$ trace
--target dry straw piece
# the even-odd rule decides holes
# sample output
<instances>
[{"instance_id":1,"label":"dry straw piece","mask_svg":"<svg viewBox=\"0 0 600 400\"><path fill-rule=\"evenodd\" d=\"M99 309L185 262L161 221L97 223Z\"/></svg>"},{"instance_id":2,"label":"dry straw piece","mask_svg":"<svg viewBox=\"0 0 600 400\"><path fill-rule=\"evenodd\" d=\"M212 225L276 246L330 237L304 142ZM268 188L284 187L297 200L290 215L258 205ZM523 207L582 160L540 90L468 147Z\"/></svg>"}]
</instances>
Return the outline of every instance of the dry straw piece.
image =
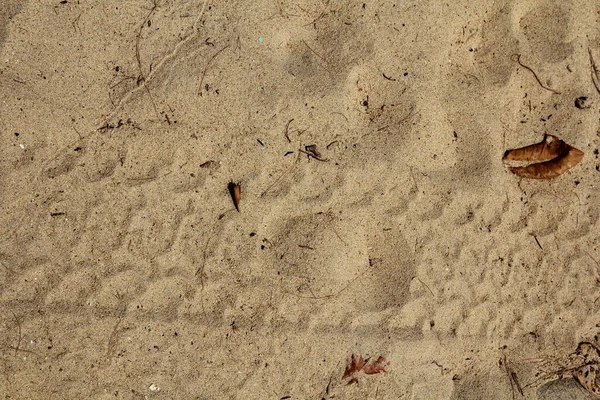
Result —
<instances>
[{"instance_id":1,"label":"dry straw piece","mask_svg":"<svg viewBox=\"0 0 600 400\"><path fill-rule=\"evenodd\" d=\"M584 153L552 135L547 134L540 143L506 151L503 157L503 162L512 161L522 161L537 162L526 166L508 166L508 169L517 176L534 179L550 179L560 175L576 165L582 160Z\"/></svg>"}]
</instances>

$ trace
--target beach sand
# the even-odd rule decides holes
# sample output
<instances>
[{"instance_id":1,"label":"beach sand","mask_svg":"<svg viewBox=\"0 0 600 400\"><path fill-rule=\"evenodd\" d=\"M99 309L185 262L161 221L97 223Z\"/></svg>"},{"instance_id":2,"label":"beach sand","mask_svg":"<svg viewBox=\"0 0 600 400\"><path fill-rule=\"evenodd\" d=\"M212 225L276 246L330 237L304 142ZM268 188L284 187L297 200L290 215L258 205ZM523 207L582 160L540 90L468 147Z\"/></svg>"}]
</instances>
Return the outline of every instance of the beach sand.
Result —
<instances>
[{"instance_id":1,"label":"beach sand","mask_svg":"<svg viewBox=\"0 0 600 400\"><path fill-rule=\"evenodd\" d=\"M600 62L599 2L522 1L393 2L307 1L49 1L3 0L0 9L0 389L3 399L586 399L594 396L573 378L581 364L599 362L593 355L575 354L581 342L595 343L600 329L600 228L599 91L595 86L592 56ZM552 180L528 180L511 174L501 160L505 150L539 142L547 132L586 153L581 163ZM366 368L345 374L351 356L364 356ZM228 191L230 181L240 185L241 199L237 212ZM585 107L575 107L577 97L586 97Z\"/></svg>"}]
</instances>

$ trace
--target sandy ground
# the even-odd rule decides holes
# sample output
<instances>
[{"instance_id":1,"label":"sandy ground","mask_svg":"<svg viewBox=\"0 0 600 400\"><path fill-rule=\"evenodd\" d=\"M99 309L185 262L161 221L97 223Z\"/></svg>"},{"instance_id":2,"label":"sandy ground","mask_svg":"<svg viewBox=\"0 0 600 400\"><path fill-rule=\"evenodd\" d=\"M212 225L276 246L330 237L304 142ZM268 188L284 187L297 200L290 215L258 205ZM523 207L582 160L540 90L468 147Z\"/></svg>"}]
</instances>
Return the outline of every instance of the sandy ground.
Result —
<instances>
[{"instance_id":1,"label":"sandy ground","mask_svg":"<svg viewBox=\"0 0 600 400\"><path fill-rule=\"evenodd\" d=\"M114 0L2 0L0 10L0 391L5 399L593 399L572 376L579 365L599 362L593 355L574 354L580 342L593 341L600 330L600 228L599 91L594 87L590 54L600 61L600 2L524 1L258 1ZM553 180L526 180L508 172L501 159L505 150L541 141L545 133L554 134L586 153L581 163ZM343 375L351 355L362 355L372 367L381 355L385 373ZM240 212L235 210L226 186L232 181L241 184ZM576 108L574 99L587 96L586 108ZM305 154L316 147L320 160Z\"/></svg>"}]
</instances>

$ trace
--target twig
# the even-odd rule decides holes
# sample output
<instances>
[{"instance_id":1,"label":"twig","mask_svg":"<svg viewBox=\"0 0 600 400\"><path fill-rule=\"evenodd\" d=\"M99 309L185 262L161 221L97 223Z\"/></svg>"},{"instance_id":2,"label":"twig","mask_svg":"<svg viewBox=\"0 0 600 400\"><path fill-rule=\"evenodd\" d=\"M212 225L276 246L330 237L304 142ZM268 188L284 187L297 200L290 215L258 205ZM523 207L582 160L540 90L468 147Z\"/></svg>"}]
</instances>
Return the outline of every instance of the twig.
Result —
<instances>
[{"instance_id":1,"label":"twig","mask_svg":"<svg viewBox=\"0 0 600 400\"><path fill-rule=\"evenodd\" d=\"M534 238L536 242L539 247L539 248L543 250L543 248L538 239L536 235L532 235Z\"/></svg>"},{"instance_id":2,"label":"twig","mask_svg":"<svg viewBox=\"0 0 600 400\"><path fill-rule=\"evenodd\" d=\"M318 21L322 18L327 14L324 10L319 16L309 23L308 23L303 26L315 25L317 21ZM316 30L316 27L315 28Z\"/></svg>"},{"instance_id":3,"label":"twig","mask_svg":"<svg viewBox=\"0 0 600 400\"><path fill-rule=\"evenodd\" d=\"M328 149L333 145L339 142L337 141L339 140L334 140L336 141L333 141L326 146L326 149Z\"/></svg>"},{"instance_id":4,"label":"twig","mask_svg":"<svg viewBox=\"0 0 600 400\"><path fill-rule=\"evenodd\" d=\"M301 149L298 149L298 151L304 154L305 154L310 157L314 158L316 160L324 162L330 161L328 159L324 159L319 157L315 154Z\"/></svg>"},{"instance_id":5,"label":"twig","mask_svg":"<svg viewBox=\"0 0 600 400\"><path fill-rule=\"evenodd\" d=\"M294 168L295 164L299 161L300 157L300 152L292 164L284 171L282 173L278 178L261 193L260 197L262 197L266 195L278 182Z\"/></svg>"},{"instance_id":6,"label":"twig","mask_svg":"<svg viewBox=\"0 0 600 400\"><path fill-rule=\"evenodd\" d=\"M79 21L81 16L82 16L83 12L82 12L72 21L72 25L75 31L76 34L79 28L79 32L81 32L81 30L78 24Z\"/></svg>"},{"instance_id":7,"label":"twig","mask_svg":"<svg viewBox=\"0 0 600 400\"><path fill-rule=\"evenodd\" d=\"M600 95L600 85L598 84L599 78L598 73L599 75L598 70L594 59L590 48L588 48L589 58L590 58L591 70L591 79L595 88Z\"/></svg>"},{"instance_id":8,"label":"twig","mask_svg":"<svg viewBox=\"0 0 600 400\"><path fill-rule=\"evenodd\" d=\"M594 262L600 266L600 262L593 257L592 256L591 254L584 250L584 254L585 252Z\"/></svg>"},{"instance_id":9,"label":"twig","mask_svg":"<svg viewBox=\"0 0 600 400\"><path fill-rule=\"evenodd\" d=\"M302 39L301 41L305 44L308 49L320 59L327 65L329 65L329 62L316 52L307 44L305 40ZM331 73L331 72L328 68L324 67L323 67L327 72Z\"/></svg>"},{"instance_id":10,"label":"twig","mask_svg":"<svg viewBox=\"0 0 600 400\"><path fill-rule=\"evenodd\" d=\"M291 142L288 132L289 132L289 127L292 121L294 121L294 119L292 117L287 123L284 130L284 135L286 139L287 139L290 144Z\"/></svg>"},{"instance_id":11,"label":"twig","mask_svg":"<svg viewBox=\"0 0 600 400\"><path fill-rule=\"evenodd\" d=\"M16 346L8 345L1 345L0 348L1 349L15 350L15 357L18 352L22 352L35 355L39 357L39 354L34 351L20 348L20 345L22 342L23 337L22 332L22 327L21 320L14 311L10 310L15 320L17 326L18 336Z\"/></svg>"},{"instance_id":12,"label":"twig","mask_svg":"<svg viewBox=\"0 0 600 400\"><path fill-rule=\"evenodd\" d=\"M530 71L533 75L536 80L541 87L556 94L560 94L560 92L550 88L544 85L539 78L536 73L533 69L523 64L520 60L521 55L520 54L516 54L516 60L519 65L524 68Z\"/></svg>"},{"instance_id":13,"label":"twig","mask_svg":"<svg viewBox=\"0 0 600 400\"><path fill-rule=\"evenodd\" d=\"M147 25L149 26L150 19L156 10L157 6L157 0L153 0L153 5L146 17L140 26L136 38L136 42L135 46L136 50L136 58L138 66L139 71L139 75L137 81L138 86L146 81L146 77L144 75L140 52L140 42L143 29ZM160 119L160 114L156 105L156 103L147 85L144 85L144 87L149 96L155 112Z\"/></svg>"},{"instance_id":14,"label":"twig","mask_svg":"<svg viewBox=\"0 0 600 400\"><path fill-rule=\"evenodd\" d=\"M509 367L506 355L503 354L503 365L511 386L512 393L512 397L514 400L515 396L515 387L522 397L524 394L521 386L517 378L517 374Z\"/></svg>"},{"instance_id":15,"label":"twig","mask_svg":"<svg viewBox=\"0 0 600 400\"><path fill-rule=\"evenodd\" d=\"M417 277L417 279L424 287L428 289L428 290L431 294L431 295L435 297L434 293L433 292L428 285L424 283L421 279Z\"/></svg>"},{"instance_id":16,"label":"twig","mask_svg":"<svg viewBox=\"0 0 600 400\"><path fill-rule=\"evenodd\" d=\"M15 352L15 356L20 349L20 345L22 340L22 328L20 319L19 319L14 311L10 310L16 322L18 330L18 338L16 346L14 348Z\"/></svg>"},{"instance_id":17,"label":"twig","mask_svg":"<svg viewBox=\"0 0 600 400\"><path fill-rule=\"evenodd\" d=\"M510 375L515 384L516 387L521 395L522 396L524 396L523 390L517 378L517 374L513 371L511 369L511 373Z\"/></svg>"},{"instance_id":18,"label":"twig","mask_svg":"<svg viewBox=\"0 0 600 400\"><path fill-rule=\"evenodd\" d=\"M153 97L149 89L148 85L144 85L144 87L147 92L149 96L155 112L156 113L158 118L160 119L160 114L157 107Z\"/></svg>"},{"instance_id":19,"label":"twig","mask_svg":"<svg viewBox=\"0 0 600 400\"><path fill-rule=\"evenodd\" d=\"M205 0L199 13L192 27L192 32L187 36L176 44L172 51L161 59L148 74L138 86L132 89L120 98L112 111L105 119L107 121L112 119L122 108L124 104L136 94L139 90L143 90L143 88L162 68L168 61L178 54L179 50L186 44L198 36L199 32L197 28L204 15L209 0ZM147 17L144 21L144 25L147 21ZM94 131L98 130L100 128L96 128Z\"/></svg>"},{"instance_id":20,"label":"twig","mask_svg":"<svg viewBox=\"0 0 600 400\"><path fill-rule=\"evenodd\" d=\"M510 371L507 364L507 360L505 355L503 355L503 365L509 381L511 387L512 399L514 400L515 398L515 385L512 378Z\"/></svg>"},{"instance_id":21,"label":"twig","mask_svg":"<svg viewBox=\"0 0 600 400\"><path fill-rule=\"evenodd\" d=\"M147 24L150 19L156 10L157 6L157 0L153 0L153 5L146 17L143 21L139 28L139 30L136 36L136 42L135 46L136 50L136 58L138 66L140 76L138 78L138 84L146 80L143 72L140 51L140 42L143 29Z\"/></svg>"},{"instance_id":22,"label":"twig","mask_svg":"<svg viewBox=\"0 0 600 400\"><path fill-rule=\"evenodd\" d=\"M116 344L117 338L117 331L122 321L125 314L126 309L127 308L123 307L120 312L120 314L117 321L114 326L107 343L107 348L106 357L110 359L111 357L110 355L114 348Z\"/></svg>"},{"instance_id":23,"label":"twig","mask_svg":"<svg viewBox=\"0 0 600 400\"><path fill-rule=\"evenodd\" d=\"M297 297L305 299L310 299L319 300L331 298L339 296L340 294L346 290L359 278L365 273L363 272L355 277L336 293L327 295L320 296L316 296L309 285L308 284L304 284L308 289L311 292L312 296L304 296L296 295Z\"/></svg>"},{"instance_id":24,"label":"twig","mask_svg":"<svg viewBox=\"0 0 600 400\"><path fill-rule=\"evenodd\" d=\"M207 259L207 252L210 242L215 235L212 233L219 222L226 214L221 214L217 219L213 225L210 233L203 250L203 256L202 263L196 271L194 276L200 275L201 284L202 290L204 287L204 281L205 275L204 271Z\"/></svg>"},{"instance_id":25,"label":"twig","mask_svg":"<svg viewBox=\"0 0 600 400\"><path fill-rule=\"evenodd\" d=\"M347 123L348 121L348 119L343 113L339 112L331 112L331 114L338 114L342 116L346 121Z\"/></svg>"},{"instance_id":26,"label":"twig","mask_svg":"<svg viewBox=\"0 0 600 400\"><path fill-rule=\"evenodd\" d=\"M339 234L336 229L332 227L332 230L341 242L346 246L348 246L348 243L345 241L343 239Z\"/></svg>"},{"instance_id":27,"label":"twig","mask_svg":"<svg viewBox=\"0 0 600 400\"><path fill-rule=\"evenodd\" d=\"M204 79L210 65L215 58L223 51L229 47L230 47L229 43L228 45L226 45L215 53L208 61L206 64L201 76L200 82L199 84L198 95L202 96L202 88Z\"/></svg>"},{"instance_id":28,"label":"twig","mask_svg":"<svg viewBox=\"0 0 600 400\"><path fill-rule=\"evenodd\" d=\"M417 114L413 112L416 110L414 105L412 105L408 114L399 121L400 124L403 123L413 117L413 116Z\"/></svg>"},{"instance_id":29,"label":"twig","mask_svg":"<svg viewBox=\"0 0 600 400\"><path fill-rule=\"evenodd\" d=\"M2 262L0 260L0 266L2 266L9 274L13 274L15 273L12 269L7 266Z\"/></svg>"}]
</instances>

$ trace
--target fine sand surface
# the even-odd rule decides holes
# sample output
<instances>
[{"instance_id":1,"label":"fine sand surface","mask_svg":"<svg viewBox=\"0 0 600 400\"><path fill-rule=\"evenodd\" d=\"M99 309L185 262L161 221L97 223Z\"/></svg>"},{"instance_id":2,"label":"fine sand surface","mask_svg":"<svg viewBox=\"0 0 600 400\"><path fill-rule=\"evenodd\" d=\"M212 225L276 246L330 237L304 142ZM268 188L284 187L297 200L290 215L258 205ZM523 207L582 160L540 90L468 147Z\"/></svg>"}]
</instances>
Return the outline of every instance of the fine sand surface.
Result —
<instances>
[{"instance_id":1,"label":"fine sand surface","mask_svg":"<svg viewBox=\"0 0 600 400\"><path fill-rule=\"evenodd\" d=\"M526 1L361 1L47 0L4 0L0 1L0 391L3 399L586 399L594 397L572 377L578 366L598 359L575 353L580 342L593 341L600 330L600 94L594 85L590 53L600 63L600 2ZM553 180L527 180L511 174L501 162L505 150L539 142L547 132L586 153L581 163ZM386 372L343 376L351 355L362 355L372 367L380 356ZM241 185L240 213L235 210L227 186L232 181ZM579 96L588 97L582 109L573 104Z\"/></svg>"}]
</instances>

